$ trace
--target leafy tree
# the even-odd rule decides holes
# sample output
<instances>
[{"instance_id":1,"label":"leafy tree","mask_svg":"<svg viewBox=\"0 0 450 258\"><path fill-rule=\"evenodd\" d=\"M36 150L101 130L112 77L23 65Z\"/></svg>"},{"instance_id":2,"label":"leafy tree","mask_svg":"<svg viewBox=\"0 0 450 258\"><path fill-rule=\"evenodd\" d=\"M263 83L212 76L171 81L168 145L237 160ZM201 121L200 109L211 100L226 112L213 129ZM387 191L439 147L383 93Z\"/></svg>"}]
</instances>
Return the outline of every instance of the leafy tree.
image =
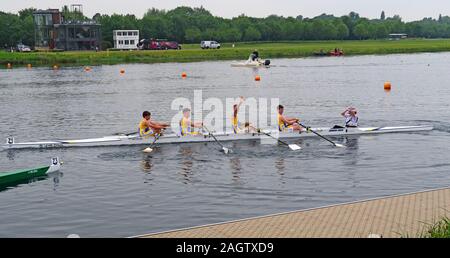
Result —
<instances>
[{"instance_id":1,"label":"leafy tree","mask_svg":"<svg viewBox=\"0 0 450 258\"><path fill-rule=\"evenodd\" d=\"M357 38L361 40L363 39L367 39L369 35L368 27L367 24L363 23L359 23L361 24L356 25L354 29L354 34Z\"/></svg>"},{"instance_id":2,"label":"leafy tree","mask_svg":"<svg viewBox=\"0 0 450 258\"><path fill-rule=\"evenodd\" d=\"M256 41L260 39L261 38L261 34L258 30L253 27L249 27L245 30L243 38L245 42L246 41Z\"/></svg>"}]
</instances>

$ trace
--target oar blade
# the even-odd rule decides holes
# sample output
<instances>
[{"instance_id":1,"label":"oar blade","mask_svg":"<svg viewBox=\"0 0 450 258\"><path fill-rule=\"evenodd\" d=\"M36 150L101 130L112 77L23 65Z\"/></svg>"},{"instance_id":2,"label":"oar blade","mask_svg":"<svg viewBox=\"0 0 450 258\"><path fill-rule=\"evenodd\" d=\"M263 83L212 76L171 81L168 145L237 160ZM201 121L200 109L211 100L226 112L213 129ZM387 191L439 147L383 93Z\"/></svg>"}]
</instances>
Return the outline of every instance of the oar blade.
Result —
<instances>
[{"instance_id":1,"label":"oar blade","mask_svg":"<svg viewBox=\"0 0 450 258\"><path fill-rule=\"evenodd\" d=\"M225 147L222 148L222 149L225 154L227 154L232 153L232 150Z\"/></svg>"},{"instance_id":2,"label":"oar blade","mask_svg":"<svg viewBox=\"0 0 450 258\"><path fill-rule=\"evenodd\" d=\"M154 150L153 149L149 147L145 149L142 151L145 153L150 153Z\"/></svg>"},{"instance_id":3,"label":"oar blade","mask_svg":"<svg viewBox=\"0 0 450 258\"><path fill-rule=\"evenodd\" d=\"M301 150L301 147L295 144L289 144L288 147L292 150L294 151Z\"/></svg>"},{"instance_id":4,"label":"oar blade","mask_svg":"<svg viewBox=\"0 0 450 258\"><path fill-rule=\"evenodd\" d=\"M346 146L341 144L335 143L335 145L334 143L335 147L341 148L345 148Z\"/></svg>"}]
</instances>

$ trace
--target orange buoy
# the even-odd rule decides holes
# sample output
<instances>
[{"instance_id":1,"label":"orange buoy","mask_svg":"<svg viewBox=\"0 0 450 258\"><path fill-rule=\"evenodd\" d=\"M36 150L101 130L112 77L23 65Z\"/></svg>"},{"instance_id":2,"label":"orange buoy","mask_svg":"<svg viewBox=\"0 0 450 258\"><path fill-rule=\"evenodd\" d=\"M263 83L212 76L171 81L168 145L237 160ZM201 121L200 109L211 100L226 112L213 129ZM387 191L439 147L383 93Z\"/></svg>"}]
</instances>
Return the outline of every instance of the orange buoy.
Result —
<instances>
[{"instance_id":1,"label":"orange buoy","mask_svg":"<svg viewBox=\"0 0 450 258\"><path fill-rule=\"evenodd\" d=\"M32 64L27 64L27 68L30 69L32 68Z\"/></svg>"},{"instance_id":2,"label":"orange buoy","mask_svg":"<svg viewBox=\"0 0 450 258\"><path fill-rule=\"evenodd\" d=\"M389 82L385 82L384 85L384 90L388 90L387 91L391 90L391 83Z\"/></svg>"},{"instance_id":3,"label":"orange buoy","mask_svg":"<svg viewBox=\"0 0 450 258\"><path fill-rule=\"evenodd\" d=\"M123 70L122 68L120 71L120 74L124 74L125 72L124 68Z\"/></svg>"},{"instance_id":4,"label":"orange buoy","mask_svg":"<svg viewBox=\"0 0 450 258\"><path fill-rule=\"evenodd\" d=\"M85 66L85 71L87 72L91 71L91 67L87 66L86 68Z\"/></svg>"},{"instance_id":5,"label":"orange buoy","mask_svg":"<svg viewBox=\"0 0 450 258\"><path fill-rule=\"evenodd\" d=\"M55 70L57 70L59 68L58 65L54 65L53 68Z\"/></svg>"},{"instance_id":6,"label":"orange buoy","mask_svg":"<svg viewBox=\"0 0 450 258\"><path fill-rule=\"evenodd\" d=\"M261 79L262 78L258 75L255 76L255 81L260 81Z\"/></svg>"},{"instance_id":7,"label":"orange buoy","mask_svg":"<svg viewBox=\"0 0 450 258\"><path fill-rule=\"evenodd\" d=\"M11 63L7 63L7 68L9 69L13 68L12 67Z\"/></svg>"},{"instance_id":8,"label":"orange buoy","mask_svg":"<svg viewBox=\"0 0 450 258\"><path fill-rule=\"evenodd\" d=\"M187 77L187 73L185 72L184 72L181 74L182 78L186 78Z\"/></svg>"}]
</instances>

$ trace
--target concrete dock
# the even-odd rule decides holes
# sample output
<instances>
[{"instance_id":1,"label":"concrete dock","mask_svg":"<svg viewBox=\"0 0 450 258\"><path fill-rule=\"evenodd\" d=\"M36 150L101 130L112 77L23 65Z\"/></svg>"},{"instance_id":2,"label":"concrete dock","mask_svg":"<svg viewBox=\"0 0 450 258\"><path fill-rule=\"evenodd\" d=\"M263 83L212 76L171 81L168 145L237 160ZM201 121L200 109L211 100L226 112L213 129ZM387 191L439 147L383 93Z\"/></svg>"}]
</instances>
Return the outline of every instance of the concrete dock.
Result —
<instances>
[{"instance_id":1,"label":"concrete dock","mask_svg":"<svg viewBox=\"0 0 450 258\"><path fill-rule=\"evenodd\" d=\"M417 237L431 224L445 216L450 217L450 188L439 189L374 199L343 204L284 213L240 220L196 227L138 236L152 238L315 238L319 237L334 238L351 238L382 237L386 238L397 237Z\"/></svg>"}]
</instances>

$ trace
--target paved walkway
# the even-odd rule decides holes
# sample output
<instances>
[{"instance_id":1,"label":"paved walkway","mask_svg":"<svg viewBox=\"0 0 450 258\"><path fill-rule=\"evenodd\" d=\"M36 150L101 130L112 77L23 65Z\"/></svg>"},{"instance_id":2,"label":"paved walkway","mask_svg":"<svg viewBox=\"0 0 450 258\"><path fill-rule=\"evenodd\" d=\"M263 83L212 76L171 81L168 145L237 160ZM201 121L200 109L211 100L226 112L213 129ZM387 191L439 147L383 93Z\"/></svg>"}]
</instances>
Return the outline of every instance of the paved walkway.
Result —
<instances>
[{"instance_id":1,"label":"paved walkway","mask_svg":"<svg viewBox=\"0 0 450 258\"><path fill-rule=\"evenodd\" d=\"M445 216L450 217L450 188L441 189L389 197L338 205L279 214L197 227L145 235L138 237L179 238L206 238L210 237L227 238L275 238L279 237L292 238L317 237L337 237L341 238L350 237L367 237L371 234L376 234L385 237L415 237L431 223Z\"/></svg>"}]
</instances>

